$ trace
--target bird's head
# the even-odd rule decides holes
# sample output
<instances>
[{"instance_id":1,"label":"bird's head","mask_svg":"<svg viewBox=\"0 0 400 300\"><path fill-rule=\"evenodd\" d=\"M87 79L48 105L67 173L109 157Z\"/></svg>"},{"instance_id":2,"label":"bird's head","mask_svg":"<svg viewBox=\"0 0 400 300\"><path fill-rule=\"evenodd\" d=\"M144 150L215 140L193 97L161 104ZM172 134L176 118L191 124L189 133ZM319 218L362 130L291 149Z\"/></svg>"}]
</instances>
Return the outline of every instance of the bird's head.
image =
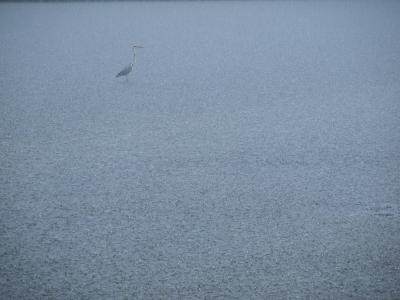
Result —
<instances>
[{"instance_id":1,"label":"bird's head","mask_svg":"<svg viewBox=\"0 0 400 300\"><path fill-rule=\"evenodd\" d=\"M131 46L134 51L135 49L136 48L145 48L143 46L132 44Z\"/></svg>"}]
</instances>

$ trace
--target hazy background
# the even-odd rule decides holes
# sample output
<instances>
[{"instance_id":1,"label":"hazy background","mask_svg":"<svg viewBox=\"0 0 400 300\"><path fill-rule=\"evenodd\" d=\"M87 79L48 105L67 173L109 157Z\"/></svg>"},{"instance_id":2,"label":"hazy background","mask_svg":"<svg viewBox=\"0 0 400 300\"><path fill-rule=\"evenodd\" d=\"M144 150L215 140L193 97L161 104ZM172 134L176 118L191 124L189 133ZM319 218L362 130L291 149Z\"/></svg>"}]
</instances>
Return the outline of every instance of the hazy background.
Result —
<instances>
[{"instance_id":1,"label":"hazy background","mask_svg":"<svg viewBox=\"0 0 400 300\"><path fill-rule=\"evenodd\" d=\"M0 11L0 299L395 299L400 297L400 224L399 220L400 170L400 4L396 2L236 2L1 3ZM137 50L137 64L127 82L114 76L132 60L131 42L146 46Z\"/></svg>"}]
</instances>

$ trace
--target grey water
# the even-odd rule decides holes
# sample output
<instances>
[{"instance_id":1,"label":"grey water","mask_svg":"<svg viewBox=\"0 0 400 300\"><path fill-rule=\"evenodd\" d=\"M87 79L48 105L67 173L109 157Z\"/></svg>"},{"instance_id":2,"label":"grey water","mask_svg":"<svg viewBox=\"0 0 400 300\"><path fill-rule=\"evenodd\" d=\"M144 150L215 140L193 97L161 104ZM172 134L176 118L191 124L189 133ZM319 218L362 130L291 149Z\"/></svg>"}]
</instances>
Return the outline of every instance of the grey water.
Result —
<instances>
[{"instance_id":1,"label":"grey water","mask_svg":"<svg viewBox=\"0 0 400 300\"><path fill-rule=\"evenodd\" d=\"M400 297L400 223L399 219L400 171L400 3L388 1L373 2L261 1L192 2L0 3L0 299L395 299ZM128 78L115 78L116 74L132 61L131 43L145 46L137 51L137 62Z\"/></svg>"}]
</instances>

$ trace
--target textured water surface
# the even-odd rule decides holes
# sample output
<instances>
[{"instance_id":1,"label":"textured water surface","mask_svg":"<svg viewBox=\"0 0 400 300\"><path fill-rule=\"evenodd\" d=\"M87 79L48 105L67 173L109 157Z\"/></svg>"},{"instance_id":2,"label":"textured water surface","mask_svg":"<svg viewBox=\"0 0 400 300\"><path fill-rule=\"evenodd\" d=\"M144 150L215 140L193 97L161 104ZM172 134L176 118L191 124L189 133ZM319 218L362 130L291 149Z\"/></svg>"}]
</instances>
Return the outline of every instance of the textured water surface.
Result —
<instances>
[{"instance_id":1,"label":"textured water surface","mask_svg":"<svg viewBox=\"0 0 400 300\"><path fill-rule=\"evenodd\" d=\"M360 3L274 2L69 3L0 4L0 299L400 299L400 239L399 202L400 188L400 4L395 2ZM146 47L137 51L137 64L127 80L114 76L133 59L129 46L133 41Z\"/></svg>"}]
</instances>

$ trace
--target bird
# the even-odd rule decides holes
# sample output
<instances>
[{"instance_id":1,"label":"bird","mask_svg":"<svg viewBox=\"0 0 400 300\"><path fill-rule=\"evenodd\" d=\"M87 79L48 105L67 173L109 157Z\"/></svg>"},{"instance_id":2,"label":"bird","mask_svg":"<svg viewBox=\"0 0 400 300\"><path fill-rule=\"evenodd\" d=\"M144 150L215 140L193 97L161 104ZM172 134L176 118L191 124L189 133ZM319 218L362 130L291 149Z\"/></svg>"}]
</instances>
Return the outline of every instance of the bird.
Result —
<instances>
[{"instance_id":1,"label":"bird","mask_svg":"<svg viewBox=\"0 0 400 300\"><path fill-rule=\"evenodd\" d=\"M142 46L136 45L132 45L133 55L133 62L131 63L119 72L116 76L117 77L123 76L127 76L132 71L134 63L135 65L136 63L136 56L135 49L138 48L145 48Z\"/></svg>"}]
</instances>

